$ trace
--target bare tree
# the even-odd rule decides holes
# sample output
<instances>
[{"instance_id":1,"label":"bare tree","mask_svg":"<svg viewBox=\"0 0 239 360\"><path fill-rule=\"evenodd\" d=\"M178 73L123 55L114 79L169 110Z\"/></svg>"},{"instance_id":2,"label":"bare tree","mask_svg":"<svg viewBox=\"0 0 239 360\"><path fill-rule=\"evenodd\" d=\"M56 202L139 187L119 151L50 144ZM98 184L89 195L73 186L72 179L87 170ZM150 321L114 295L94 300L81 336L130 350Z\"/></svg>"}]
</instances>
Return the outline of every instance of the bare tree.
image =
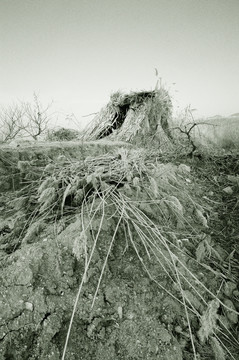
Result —
<instances>
[{"instance_id":1,"label":"bare tree","mask_svg":"<svg viewBox=\"0 0 239 360\"><path fill-rule=\"evenodd\" d=\"M6 142L12 140L17 137L21 133L24 128L23 120L24 114L24 108L18 104L14 104L7 107L2 107L0 110L0 136L1 142Z\"/></svg>"},{"instance_id":2,"label":"bare tree","mask_svg":"<svg viewBox=\"0 0 239 360\"><path fill-rule=\"evenodd\" d=\"M29 135L35 140L42 134L45 133L48 127L48 124L51 118L51 116L49 113L49 108L51 107L52 103L49 104L45 107L42 105L37 94L35 92L34 95L34 100L33 104L29 103L23 103L24 115L24 121L25 125L24 128L25 132Z\"/></svg>"},{"instance_id":3,"label":"bare tree","mask_svg":"<svg viewBox=\"0 0 239 360\"><path fill-rule=\"evenodd\" d=\"M190 105L185 108L185 109L183 117L181 122L179 126L174 127L170 130L174 131L176 130L183 135L182 140L186 140L186 147L190 149L190 150L187 155L191 157L196 156L200 157L200 153L196 155L196 150L198 150L198 147L195 135L193 132L193 129L197 128L203 125L216 127L217 125L206 122L200 121L196 121L193 115L194 110L196 109L191 109Z\"/></svg>"},{"instance_id":4,"label":"bare tree","mask_svg":"<svg viewBox=\"0 0 239 360\"><path fill-rule=\"evenodd\" d=\"M187 155L192 156L193 152L194 153L197 148L197 147L195 144L191 133L194 127L198 125L195 121L195 120L192 113L193 111L190 107L190 105L186 107L184 116L180 126L173 128L173 130L177 130L182 134L186 135L186 140L187 138L188 143L191 147L191 150L189 154Z\"/></svg>"},{"instance_id":5,"label":"bare tree","mask_svg":"<svg viewBox=\"0 0 239 360\"><path fill-rule=\"evenodd\" d=\"M20 136L31 136L35 141L42 134L47 130L49 121L51 120L51 116L49 113L49 109L52 104L51 103L44 107L41 103L38 96L34 92L34 100L33 104L29 102L22 102L3 107L0 110L0 142L7 142L12 140Z\"/></svg>"}]
</instances>

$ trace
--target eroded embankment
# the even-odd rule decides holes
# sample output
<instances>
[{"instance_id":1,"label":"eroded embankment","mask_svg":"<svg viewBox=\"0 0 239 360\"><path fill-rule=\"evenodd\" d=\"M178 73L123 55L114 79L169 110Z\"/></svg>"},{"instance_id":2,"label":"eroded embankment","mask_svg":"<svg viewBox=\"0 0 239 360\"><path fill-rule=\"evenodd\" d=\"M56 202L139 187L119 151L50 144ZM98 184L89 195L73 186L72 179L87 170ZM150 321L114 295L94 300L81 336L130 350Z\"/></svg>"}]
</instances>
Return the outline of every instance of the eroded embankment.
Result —
<instances>
[{"instance_id":1,"label":"eroded embankment","mask_svg":"<svg viewBox=\"0 0 239 360\"><path fill-rule=\"evenodd\" d=\"M18 185L15 191L5 189L1 196L0 277L0 359L62 359L74 304L75 311L64 359L128 359L173 360L190 359L199 354L203 360L209 353L212 359L218 351L223 357L226 351L220 343L224 342L231 354L236 353L233 337L226 343L223 333L229 337L235 333L237 320L235 296L238 278L232 273L225 274L214 262L220 263L223 252L219 244L213 243L210 233L215 218L212 189L205 186L203 194L197 191L200 181L186 165L161 164L158 160L149 157L140 149L108 149L96 157L96 153L80 152L81 158L71 148L70 157L66 154L57 158L48 154L37 166L34 162L40 158L18 158L17 164L11 160L11 170L19 176ZM212 323L204 321L209 315ZM212 199L209 203L203 196Z\"/></svg>"}]
</instances>

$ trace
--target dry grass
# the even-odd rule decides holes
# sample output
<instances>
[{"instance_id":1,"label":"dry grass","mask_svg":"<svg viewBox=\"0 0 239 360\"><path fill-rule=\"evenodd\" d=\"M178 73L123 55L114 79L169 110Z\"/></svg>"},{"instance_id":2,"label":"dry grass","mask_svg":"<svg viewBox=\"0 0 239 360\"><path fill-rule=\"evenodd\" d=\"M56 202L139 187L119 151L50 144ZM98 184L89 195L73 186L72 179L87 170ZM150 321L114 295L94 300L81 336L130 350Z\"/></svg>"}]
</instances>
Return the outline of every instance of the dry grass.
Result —
<instances>
[{"instance_id":1,"label":"dry grass","mask_svg":"<svg viewBox=\"0 0 239 360\"><path fill-rule=\"evenodd\" d=\"M69 214L81 213L81 224L78 237L74 241L72 252L78 261L84 260L84 269L72 312L62 357L64 360L74 318L83 287L87 280L93 257L99 243L103 241L102 230L104 223L114 220L115 226L112 236L107 239L107 249L92 301L91 308L95 306L95 301L104 276L108 260L120 230L124 229L126 247L134 249L135 257L153 283L179 303L184 309L188 327L188 333L192 345L193 359L197 359L196 337L203 344L208 340L216 357L223 360L228 354L231 359L235 359L226 345L227 339L238 346L238 342L233 336L228 326L223 323L218 314L218 309L237 316L237 311L219 296L221 283L225 282L227 278L221 266L216 267L219 259L213 249L213 244L201 237L208 229L208 211L187 188L188 172L172 164L163 164L158 161L160 154L168 159L170 153L176 157L184 151L188 154L190 142L187 134L189 123L184 123L186 138L178 137L173 143L168 122L171 116L171 102L167 93L161 89L150 92L133 93L126 95L119 93L113 94L109 103L98 115L86 130L82 139L106 141L104 137L131 142L145 138L152 148L152 140L160 141L160 147L156 154L155 149L123 148L98 156L84 157L80 160L72 159L62 155L46 167L40 168L34 181L26 179L26 189L30 195L30 202L34 209L30 218L24 229L29 228L23 241L27 241L39 231L39 227L29 226L34 222L41 225L44 221L60 219ZM157 264L159 274L163 272L172 286L172 291L162 285L158 276L152 270L152 264ZM197 131L204 131L209 126L215 129L215 125L202 124L193 127L193 136L197 139ZM217 276L217 288L211 288L207 280L209 274L213 277ZM187 247L182 245L185 239L192 241L195 253L190 252ZM196 318L201 327L195 328L192 320ZM225 132L221 130L222 142L225 148ZM93 228L93 221L98 221L97 232ZM200 272L205 274L205 280L198 276ZM189 266L185 259L189 259L193 265ZM214 267L209 266L214 260ZM206 258L210 258L209 265Z\"/></svg>"},{"instance_id":2,"label":"dry grass","mask_svg":"<svg viewBox=\"0 0 239 360\"><path fill-rule=\"evenodd\" d=\"M223 327L220 323L217 312L219 306L226 311L237 314L236 310L223 302L214 289L212 289L198 277L193 268L215 275L215 271L205 264L206 254L201 253L195 257L191 256L194 266L190 268L184 258L190 256L184 247L180 245L180 237L192 237L200 239L200 232L195 231L195 223L207 229L207 221L202 207L185 188L185 177L178 173L177 166L170 164L164 165L156 162L153 158L149 157L146 151L121 149L112 154L107 154L103 156L87 158L81 161L76 161L61 157L57 162L46 167L40 180L36 182L38 190L35 196L36 209L35 216L44 219L63 216L68 213L80 211L82 219L82 225L79 231L79 237L75 239L72 251L78 260L84 258L85 266L73 309L62 359L65 359L68 341L78 302L84 285L87 280L88 274L96 248L102 240L101 233L103 224L109 221L109 216L115 220L115 228L112 237L108 239L107 249L91 305L93 309L100 285L103 279L107 263L118 234L119 229L124 229L126 242L134 251L144 270L154 284L167 293L184 307L195 360L197 359L194 329L191 323L193 317L199 318L200 326L198 335L202 343L209 338L213 351L223 355L225 351L231 354L222 340L223 337L230 338L235 342L228 328ZM151 273L150 264L153 258L160 270L159 273L164 272L177 291L170 291L161 284L155 273ZM93 238L93 244L88 237L92 234L93 222L98 218L98 229ZM225 282L225 276L218 267L217 274ZM210 322L204 320L210 318Z\"/></svg>"},{"instance_id":3,"label":"dry grass","mask_svg":"<svg viewBox=\"0 0 239 360\"><path fill-rule=\"evenodd\" d=\"M162 138L161 137L170 137L169 127L168 122L170 121L172 112L172 106L171 99L168 93L165 89L161 88L162 89L152 91L132 92L129 94L125 94L118 92L112 94L109 103L96 116L83 133L83 140L95 140L107 137L114 139L132 142L139 138L144 138L145 136Z\"/></svg>"},{"instance_id":4,"label":"dry grass","mask_svg":"<svg viewBox=\"0 0 239 360\"><path fill-rule=\"evenodd\" d=\"M88 244L86 240L89 235L89 231L92 227L92 223L96 217L100 215L99 227L94 239L93 246L89 249L90 255L85 258L85 269L75 302L69 327L62 360L65 358L66 350L75 313L82 289L87 278L93 255L97 245L102 240L101 235L101 228L103 223L107 221L108 216L107 209L110 205L116 224L113 236L109 239L108 248L92 301L91 308L93 308L104 273L108 259L115 241L117 233L120 227L125 229L125 234L128 245L134 249L136 258L141 262L142 267L151 280L161 289L183 305L188 323L188 329L190 336L195 360L197 357L193 330L191 324L192 314L198 318L200 322L199 337L202 343L207 339L212 339L212 348L224 355L223 343L220 345L218 333L225 333L225 329L220 329L220 325L217 313L219 306L231 312L235 312L235 309L230 308L219 299L216 293L212 292L192 271L185 263L182 259L186 255L180 246L176 245L169 240L167 232L163 227L155 223L147 213L148 205L155 205L160 207L161 201L155 199L155 188L151 188L152 183L148 183L151 200L145 203L141 201L133 201L122 192L120 192L115 188L107 188L100 194L100 202L96 201L96 193L91 200L91 203L83 202L81 212L84 225L83 235L84 243L81 242L82 236L78 239L81 243L80 246L81 250L76 257L84 256L87 252ZM152 274L148 264L153 259L156 261L159 267L178 288L178 295L163 286L154 274ZM172 216L178 218L182 221L187 222L183 217L182 210L182 206L178 208L179 200L175 197L174 203L168 203L168 210ZM159 188L158 197L167 197L164 191L171 186L167 183L164 189ZM195 258L195 264L200 265ZM227 328L226 330L230 337L230 332ZM202 313L199 307L204 309ZM137 185L140 186L140 179Z\"/></svg>"}]
</instances>

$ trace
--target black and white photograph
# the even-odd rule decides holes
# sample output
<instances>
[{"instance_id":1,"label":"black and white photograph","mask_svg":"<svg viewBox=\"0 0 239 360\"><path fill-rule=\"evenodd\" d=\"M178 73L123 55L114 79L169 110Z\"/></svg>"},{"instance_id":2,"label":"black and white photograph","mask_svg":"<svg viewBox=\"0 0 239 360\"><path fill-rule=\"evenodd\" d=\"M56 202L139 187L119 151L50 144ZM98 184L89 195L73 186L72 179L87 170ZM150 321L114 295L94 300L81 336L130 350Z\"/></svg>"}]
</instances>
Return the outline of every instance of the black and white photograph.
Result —
<instances>
[{"instance_id":1,"label":"black and white photograph","mask_svg":"<svg viewBox=\"0 0 239 360\"><path fill-rule=\"evenodd\" d=\"M0 360L239 360L239 0L0 0Z\"/></svg>"}]
</instances>

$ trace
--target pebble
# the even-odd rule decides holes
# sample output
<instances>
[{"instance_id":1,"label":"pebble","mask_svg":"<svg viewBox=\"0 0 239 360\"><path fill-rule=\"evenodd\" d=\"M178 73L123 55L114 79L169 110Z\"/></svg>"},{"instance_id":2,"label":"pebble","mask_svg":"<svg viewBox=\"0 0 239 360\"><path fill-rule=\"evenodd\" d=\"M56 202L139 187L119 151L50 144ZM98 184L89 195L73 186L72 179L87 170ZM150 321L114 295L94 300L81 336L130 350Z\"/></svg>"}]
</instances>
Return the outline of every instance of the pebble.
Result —
<instances>
[{"instance_id":1,"label":"pebble","mask_svg":"<svg viewBox=\"0 0 239 360\"><path fill-rule=\"evenodd\" d=\"M229 186L223 189L223 191L229 195L232 195L233 193L233 189Z\"/></svg>"},{"instance_id":2,"label":"pebble","mask_svg":"<svg viewBox=\"0 0 239 360\"><path fill-rule=\"evenodd\" d=\"M230 281L229 281L225 283L224 289L224 293L227 297L231 297L233 293L233 292L237 287L238 286L234 283Z\"/></svg>"},{"instance_id":3,"label":"pebble","mask_svg":"<svg viewBox=\"0 0 239 360\"><path fill-rule=\"evenodd\" d=\"M178 171L183 174L186 173L190 173L191 171L191 170L190 166L189 166L185 164L180 164L178 167Z\"/></svg>"},{"instance_id":4,"label":"pebble","mask_svg":"<svg viewBox=\"0 0 239 360\"><path fill-rule=\"evenodd\" d=\"M33 304L29 302L25 302L25 308L26 310L33 311Z\"/></svg>"}]
</instances>

